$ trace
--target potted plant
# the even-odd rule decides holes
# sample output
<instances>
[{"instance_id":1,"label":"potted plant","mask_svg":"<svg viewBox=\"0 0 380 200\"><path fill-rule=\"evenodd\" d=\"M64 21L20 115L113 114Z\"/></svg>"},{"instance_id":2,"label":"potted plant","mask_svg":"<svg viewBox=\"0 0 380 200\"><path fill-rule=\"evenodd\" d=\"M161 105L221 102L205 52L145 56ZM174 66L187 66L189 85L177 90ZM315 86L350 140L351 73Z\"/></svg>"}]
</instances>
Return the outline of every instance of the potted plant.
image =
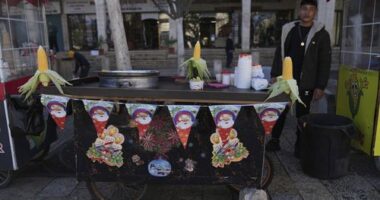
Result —
<instances>
[{"instance_id":1,"label":"potted plant","mask_svg":"<svg viewBox=\"0 0 380 200\"><path fill-rule=\"evenodd\" d=\"M204 81L209 79L210 75L210 73L208 70L206 61L204 60L200 57L201 53L201 49L199 41L195 44L194 50L193 57L186 61L185 61L183 65L186 65L187 79L189 80L190 88L190 89L195 90L202 90L204 86Z\"/></svg>"},{"instance_id":2,"label":"potted plant","mask_svg":"<svg viewBox=\"0 0 380 200\"><path fill-rule=\"evenodd\" d=\"M169 38L165 40L165 44L168 49L168 53L171 54L175 54L175 47L173 45L178 41L175 39Z\"/></svg>"}]
</instances>

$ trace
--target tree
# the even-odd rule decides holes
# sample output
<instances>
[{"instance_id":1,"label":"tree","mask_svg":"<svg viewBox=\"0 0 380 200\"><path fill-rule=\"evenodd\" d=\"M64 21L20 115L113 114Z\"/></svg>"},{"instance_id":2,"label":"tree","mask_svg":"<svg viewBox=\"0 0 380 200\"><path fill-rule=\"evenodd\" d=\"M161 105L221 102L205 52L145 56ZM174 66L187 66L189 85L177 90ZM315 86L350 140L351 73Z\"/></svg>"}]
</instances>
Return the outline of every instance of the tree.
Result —
<instances>
[{"instance_id":1,"label":"tree","mask_svg":"<svg viewBox=\"0 0 380 200\"><path fill-rule=\"evenodd\" d=\"M183 24L183 20L184 16L188 13L191 3L192 4L193 0L152 0L153 2L160 11L165 13L172 19L176 21L177 44L177 60L178 70L177 74L182 76L185 74L184 70L180 66L184 61L184 43Z\"/></svg>"},{"instance_id":2,"label":"tree","mask_svg":"<svg viewBox=\"0 0 380 200\"><path fill-rule=\"evenodd\" d=\"M106 0L108 12L110 20L110 24L115 51L116 59L117 70L130 70L132 69L128 47L127 40L125 33L124 25L121 10L120 1L118 0Z\"/></svg>"}]
</instances>

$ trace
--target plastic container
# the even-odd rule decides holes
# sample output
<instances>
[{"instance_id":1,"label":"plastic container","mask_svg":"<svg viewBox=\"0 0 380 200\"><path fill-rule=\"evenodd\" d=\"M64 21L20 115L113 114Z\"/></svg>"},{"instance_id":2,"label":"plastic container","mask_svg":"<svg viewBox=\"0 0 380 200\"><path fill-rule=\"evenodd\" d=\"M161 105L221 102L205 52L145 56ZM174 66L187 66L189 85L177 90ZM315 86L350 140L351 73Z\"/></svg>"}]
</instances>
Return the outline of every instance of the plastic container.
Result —
<instances>
[{"instance_id":1,"label":"plastic container","mask_svg":"<svg viewBox=\"0 0 380 200\"><path fill-rule=\"evenodd\" d=\"M348 174L350 144L351 140L355 135L355 128L351 119L341 116L330 114L309 114L298 119L298 128L300 132L299 138L300 142L299 154L303 171L310 176L322 179L328 179L337 178Z\"/></svg>"}]
</instances>

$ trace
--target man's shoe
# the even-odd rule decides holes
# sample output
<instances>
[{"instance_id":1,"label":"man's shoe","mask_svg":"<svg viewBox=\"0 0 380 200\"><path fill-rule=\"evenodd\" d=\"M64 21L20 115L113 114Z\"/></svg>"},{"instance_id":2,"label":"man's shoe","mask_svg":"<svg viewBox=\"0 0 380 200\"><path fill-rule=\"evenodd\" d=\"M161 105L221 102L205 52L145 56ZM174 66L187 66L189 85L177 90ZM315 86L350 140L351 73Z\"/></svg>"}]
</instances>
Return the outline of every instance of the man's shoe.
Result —
<instances>
[{"instance_id":1,"label":"man's shoe","mask_svg":"<svg viewBox=\"0 0 380 200\"><path fill-rule=\"evenodd\" d=\"M277 151L281 150L280 144L280 140L276 138L272 138L267 144L266 147L266 151L271 152Z\"/></svg>"}]
</instances>

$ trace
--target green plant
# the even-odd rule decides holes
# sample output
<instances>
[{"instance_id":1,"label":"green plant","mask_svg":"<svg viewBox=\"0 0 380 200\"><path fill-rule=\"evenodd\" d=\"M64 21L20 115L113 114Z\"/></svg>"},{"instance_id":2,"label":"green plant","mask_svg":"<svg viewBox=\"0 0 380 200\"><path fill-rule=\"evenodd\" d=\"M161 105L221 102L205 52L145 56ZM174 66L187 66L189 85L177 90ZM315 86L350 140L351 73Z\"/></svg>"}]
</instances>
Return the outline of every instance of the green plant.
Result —
<instances>
[{"instance_id":1,"label":"green plant","mask_svg":"<svg viewBox=\"0 0 380 200\"><path fill-rule=\"evenodd\" d=\"M199 81L204 80L208 80L210 76L210 72L208 70L206 61L204 60L200 57L201 53L201 50L199 41L198 41L195 46L194 50L193 57L189 59L182 64L186 66L187 75L187 79L192 80Z\"/></svg>"},{"instance_id":2,"label":"green plant","mask_svg":"<svg viewBox=\"0 0 380 200\"><path fill-rule=\"evenodd\" d=\"M170 47L176 43L178 41L176 39L168 38L165 40L165 46Z\"/></svg>"}]
</instances>

